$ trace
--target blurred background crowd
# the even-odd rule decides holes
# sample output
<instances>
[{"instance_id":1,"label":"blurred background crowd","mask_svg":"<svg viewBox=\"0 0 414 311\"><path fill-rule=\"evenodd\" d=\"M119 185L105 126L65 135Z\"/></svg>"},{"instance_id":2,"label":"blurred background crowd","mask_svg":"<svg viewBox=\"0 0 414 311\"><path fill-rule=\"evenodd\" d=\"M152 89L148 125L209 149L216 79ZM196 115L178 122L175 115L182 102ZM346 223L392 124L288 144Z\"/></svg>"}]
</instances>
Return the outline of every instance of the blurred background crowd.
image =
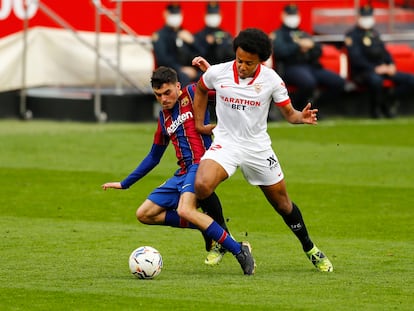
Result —
<instances>
[{"instance_id":1,"label":"blurred background crowd","mask_svg":"<svg viewBox=\"0 0 414 311\"><path fill-rule=\"evenodd\" d=\"M212 64L234 60L232 40L241 28L258 27L268 33L273 45L273 56L264 64L275 70L285 81L295 107L301 109L309 101L319 108L339 114L348 112L349 98L359 103L351 109L364 111L371 118L392 118L411 111L414 104L414 1L356 1L156 1L88 1L89 11L83 10L73 1L69 13L53 6L53 1L27 1L27 5L20 8L14 1L4 0L0 11L1 23L7 22L0 32L0 52L15 57L4 65L0 94L18 91L19 112L23 113L30 105L30 95L34 93L40 98L40 88L67 88L76 88L79 94L79 87L91 88L91 97L95 98L95 115L106 108L97 99L97 93L113 89L116 94L123 94L132 89L139 94L150 94L149 77L153 69L159 66L170 66L178 72L180 81L184 85L198 80L202 73L191 65L192 58L201 55ZM65 39L63 43L54 45L55 49L47 48L50 53L56 50L56 56L46 56L43 63L32 55L37 38L29 35L40 27L44 29L63 30L89 48L83 52ZM42 42L41 46L48 46L60 36L55 33ZM17 34L18 49L10 54L10 43ZM140 50L125 47L124 41L140 45ZM111 35L119 41L105 41L107 35ZM104 50L106 45L112 48L109 52ZM92 55L86 64L87 53ZM134 37L129 42L125 37Z\"/></svg>"}]
</instances>

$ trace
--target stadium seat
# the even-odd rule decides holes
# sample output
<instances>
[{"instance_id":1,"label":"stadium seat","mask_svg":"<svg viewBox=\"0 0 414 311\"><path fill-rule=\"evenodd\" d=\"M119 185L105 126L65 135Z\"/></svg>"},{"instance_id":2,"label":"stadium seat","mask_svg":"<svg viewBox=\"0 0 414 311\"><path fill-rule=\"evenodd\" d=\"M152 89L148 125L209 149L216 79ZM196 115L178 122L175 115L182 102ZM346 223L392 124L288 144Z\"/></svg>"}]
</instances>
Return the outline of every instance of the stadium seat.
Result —
<instances>
[{"instance_id":1,"label":"stadium seat","mask_svg":"<svg viewBox=\"0 0 414 311\"><path fill-rule=\"evenodd\" d=\"M322 55L320 59L321 64L324 68L332 71L338 74L343 78L347 78L348 74L348 66L346 54L334 46L329 44L322 44Z\"/></svg>"},{"instance_id":2,"label":"stadium seat","mask_svg":"<svg viewBox=\"0 0 414 311\"><path fill-rule=\"evenodd\" d=\"M402 72L410 73L414 74L414 50L410 45L406 44L392 44L390 43L386 45L387 49L392 56L396 65L397 69Z\"/></svg>"},{"instance_id":3,"label":"stadium seat","mask_svg":"<svg viewBox=\"0 0 414 311\"><path fill-rule=\"evenodd\" d=\"M385 45L387 49L391 55L394 61L398 71L414 74L414 50L409 44L403 44L389 43ZM384 80L383 86L386 88L390 88L394 86L392 80ZM350 77L350 69L348 66L348 77ZM348 57L346 53L346 49L344 47L343 52ZM362 90L363 88L359 87L358 89ZM348 62L349 65L349 59Z\"/></svg>"},{"instance_id":4,"label":"stadium seat","mask_svg":"<svg viewBox=\"0 0 414 311\"><path fill-rule=\"evenodd\" d=\"M329 44L322 44L322 54L320 60L321 65L326 69L330 70L338 74L342 77L346 79L348 76L348 66L346 54L342 51L341 51L333 45ZM287 85L289 93L295 92L297 86L291 85ZM274 57L272 59L273 63L277 63Z\"/></svg>"}]
</instances>

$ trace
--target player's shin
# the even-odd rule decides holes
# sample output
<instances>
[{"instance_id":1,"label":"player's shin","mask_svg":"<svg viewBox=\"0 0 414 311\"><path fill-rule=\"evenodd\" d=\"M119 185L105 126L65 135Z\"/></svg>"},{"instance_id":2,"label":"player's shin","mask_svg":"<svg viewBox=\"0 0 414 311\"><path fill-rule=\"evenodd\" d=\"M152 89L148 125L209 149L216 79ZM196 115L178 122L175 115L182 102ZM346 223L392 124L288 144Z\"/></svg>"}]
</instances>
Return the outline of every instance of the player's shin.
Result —
<instances>
[{"instance_id":1,"label":"player's shin","mask_svg":"<svg viewBox=\"0 0 414 311\"><path fill-rule=\"evenodd\" d=\"M292 202L292 212L288 215L282 215L285 222L300 241L305 252L313 248L313 243L310 238L305 224L301 213L299 209L296 204Z\"/></svg>"},{"instance_id":2,"label":"player's shin","mask_svg":"<svg viewBox=\"0 0 414 311\"><path fill-rule=\"evenodd\" d=\"M211 217L224 229L228 232L229 232L223 215L221 202L215 192L213 192L208 198L201 200L198 201L200 206L204 212L208 214Z\"/></svg>"},{"instance_id":3,"label":"player's shin","mask_svg":"<svg viewBox=\"0 0 414 311\"><path fill-rule=\"evenodd\" d=\"M226 232L217 222L213 221L209 227L204 231L204 234L211 238L222 245L223 247L229 251L234 255L240 253L241 249L241 245L231 237L231 235Z\"/></svg>"},{"instance_id":4,"label":"player's shin","mask_svg":"<svg viewBox=\"0 0 414 311\"><path fill-rule=\"evenodd\" d=\"M170 226L172 227L183 228L198 229L198 227L182 218L178 214L175 210L168 210L166 212L164 225Z\"/></svg>"}]
</instances>

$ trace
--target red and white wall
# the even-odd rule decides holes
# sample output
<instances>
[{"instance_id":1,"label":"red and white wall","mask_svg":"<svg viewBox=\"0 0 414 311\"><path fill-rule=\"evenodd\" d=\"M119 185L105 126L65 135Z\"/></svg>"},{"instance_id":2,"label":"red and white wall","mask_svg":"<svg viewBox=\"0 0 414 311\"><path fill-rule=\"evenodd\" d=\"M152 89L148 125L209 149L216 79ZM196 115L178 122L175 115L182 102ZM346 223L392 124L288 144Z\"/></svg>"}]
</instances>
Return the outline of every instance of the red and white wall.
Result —
<instances>
[{"instance_id":1,"label":"red and white wall","mask_svg":"<svg viewBox=\"0 0 414 311\"><path fill-rule=\"evenodd\" d=\"M285 5L292 2L296 2L302 14L302 27L308 31L312 31L311 16L313 8L354 8L354 0L330 1L312 0L304 1L258 1L246 0L242 2L236 1L223 1L221 5L223 16L222 27L234 35L239 27L243 28L250 27L258 27L268 32L280 26L280 12ZM23 26L24 11L23 6L25 1L29 2L29 26L59 27L56 23L40 10L36 0L0 0L0 38L22 30ZM140 35L150 35L164 24L162 13L168 1L138 1L126 0L122 6L122 20ZM95 10L91 0L73 0L69 1L55 0L39 0L55 12L77 30L90 31L95 31ZM203 16L205 11L206 1L182 1L181 5L184 13L184 22L183 26L191 31L197 31L203 27ZM115 25L106 18L102 18L102 32L115 32ZM100 0L105 7L115 9L117 2L110 0ZM384 5L384 1L377 1L380 5ZM238 19L241 15L240 25ZM362 0L358 3L365 3Z\"/></svg>"}]
</instances>

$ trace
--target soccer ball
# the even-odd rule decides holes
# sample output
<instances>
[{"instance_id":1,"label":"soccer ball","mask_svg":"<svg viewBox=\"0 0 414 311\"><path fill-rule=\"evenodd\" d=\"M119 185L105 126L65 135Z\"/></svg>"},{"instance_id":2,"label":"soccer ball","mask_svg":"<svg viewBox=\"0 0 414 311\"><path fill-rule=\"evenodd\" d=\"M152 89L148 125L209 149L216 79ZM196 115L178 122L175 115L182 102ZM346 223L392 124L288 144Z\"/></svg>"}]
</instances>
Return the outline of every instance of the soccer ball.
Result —
<instances>
[{"instance_id":1,"label":"soccer ball","mask_svg":"<svg viewBox=\"0 0 414 311\"><path fill-rule=\"evenodd\" d=\"M162 257L159 251L152 247L148 246L141 246L132 252L129 258L129 264L130 272L135 276L140 279L152 279L159 275L163 266L163 262Z\"/></svg>"}]
</instances>

